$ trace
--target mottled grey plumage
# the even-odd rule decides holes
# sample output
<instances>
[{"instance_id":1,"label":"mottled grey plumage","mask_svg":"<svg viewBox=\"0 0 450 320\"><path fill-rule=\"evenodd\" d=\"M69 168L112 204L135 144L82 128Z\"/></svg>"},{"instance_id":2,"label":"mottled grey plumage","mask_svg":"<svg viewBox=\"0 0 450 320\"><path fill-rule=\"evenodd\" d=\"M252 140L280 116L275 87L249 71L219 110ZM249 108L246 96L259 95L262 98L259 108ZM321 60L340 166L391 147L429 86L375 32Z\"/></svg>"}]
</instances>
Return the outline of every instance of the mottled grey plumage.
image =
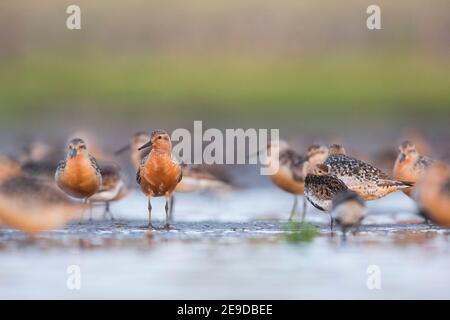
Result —
<instances>
[{"instance_id":1,"label":"mottled grey plumage","mask_svg":"<svg viewBox=\"0 0 450 320\"><path fill-rule=\"evenodd\" d=\"M325 211L330 211L332 208L332 202L335 196L341 192L348 190L348 187L339 179L333 176L329 175L325 175L307 174L305 181L305 195L309 202L315 207L320 210Z\"/></svg>"},{"instance_id":2,"label":"mottled grey plumage","mask_svg":"<svg viewBox=\"0 0 450 320\"><path fill-rule=\"evenodd\" d=\"M365 200L372 200L380 198L396 190L412 186L412 183L394 180L379 169L370 164L343 154L333 154L328 157L324 163L324 164L328 166L331 174L342 180L351 190L357 192Z\"/></svg>"}]
</instances>

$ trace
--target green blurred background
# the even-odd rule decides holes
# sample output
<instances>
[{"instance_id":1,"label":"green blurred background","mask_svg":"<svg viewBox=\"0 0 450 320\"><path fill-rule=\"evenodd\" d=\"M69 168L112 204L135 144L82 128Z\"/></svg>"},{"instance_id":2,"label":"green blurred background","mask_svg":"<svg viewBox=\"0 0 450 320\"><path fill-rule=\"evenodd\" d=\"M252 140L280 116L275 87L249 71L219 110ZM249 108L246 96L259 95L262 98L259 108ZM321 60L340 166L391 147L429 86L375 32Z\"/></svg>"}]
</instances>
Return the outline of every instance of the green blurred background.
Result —
<instances>
[{"instance_id":1,"label":"green blurred background","mask_svg":"<svg viewBox=\"0 0 450 320\"><path fill-rule=\"evenodd\" d=\"M123 124L124 119L138 123L170 123L173 127L197 119L225 125L264 124L272 127L285 124L293 127L349 123L362 125L384 120L396 123L441 123L445 126L450 118L450 2L446 0L420 1L416 0L376 1L382 10L382 30L371 31L366 28L366 8L375 1L355 0L346 1L288 0L182 0L78 1L43 0L37 1L3 0L0 5L0 114L2 123L36 124L37 120L54 119L71 124L82 123ZM76 3L82 9L82 29L77 31L66 30L66 6Z\"/></svg>"}]
</instances>

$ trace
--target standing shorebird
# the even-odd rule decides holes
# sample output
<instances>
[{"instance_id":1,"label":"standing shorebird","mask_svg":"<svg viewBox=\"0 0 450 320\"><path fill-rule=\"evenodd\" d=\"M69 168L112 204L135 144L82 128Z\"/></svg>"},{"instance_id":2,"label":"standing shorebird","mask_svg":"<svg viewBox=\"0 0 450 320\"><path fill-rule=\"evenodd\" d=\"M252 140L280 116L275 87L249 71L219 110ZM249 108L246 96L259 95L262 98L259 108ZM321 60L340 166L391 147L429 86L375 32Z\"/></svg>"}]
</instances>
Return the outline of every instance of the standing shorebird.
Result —
<instances>
[{"instance_id":1,"label":"standing shorebird","mask_svg":"<svg viewBox=\"0 0 450 320\"><path fill-rule=\"evenodd\" d=\"M364 200L356 193L352 191L348 190L339 193L333 198L332 205L332 210L331 215L334 220L337 224L341 226L343 234L344 241L346 237L346 231L350 228L354 226L358 227L366 215L367 211Z\"/></svg>"},{"instance_id":2,"label":"standing shorebird","mask_svg":"<svg viewBox=\"0 0 450 320\"><path fill-rule=\"evenodd\" d=\"M412 142L408 141L404 141L399 147L399 152L393 171L393 175L395 179L400 180L409 181L415 183L422 177L429 166L433 164L433 160L430 158L422 155L418 153L415 146ZM412 197L412 192L416 188L412 187L401 190L408 196Z\"/></svg>"},{"instance_id":3,"label":"standing shorebird","mask_svg":"<svg viewBox=\"0 0 450 320\"><path fill-rule=\"evenodd\" d=\"M172 146L170 138L166 131L162 130L156 130L151 133L150 141L140 147L139 150L150 148L148 155L143 159L137 172L136 179L143 192L148 198L149 228L153 228L151 221L151 213L152 209L151 202L151 197L157 197L164 196L166 200L165 210L166 214L166 220L165 227L167 230L170 226L169 206L172 195L177 185L182 180L182 170L180 165L177 161L173 159L171 154Z\"/></svg>"},{"instance_id":4,"label":"standing shorebird","mask_svg":"<svg viewBox=\"0 0 450 320\"><path fill-rule=\"evenodd\" d=\"M339 145L332 145L329 149L329 156L324 163L330 170L330 174L335 176L344 182L350 190L354 191L360 195L365 201L378 199L387 195L395 191L413 186L414 184L410 182L395 180L390 177L379 169L370 164L360 160L356 159L345 154L345 149Z\"/></svg>"},{"instance_id":5,"label":"standing shorebird","mask_svg":"<svg viewBox=\"0 0 450 320\"><path fill-rule=\"evenodd\" d=\"M102 184L99 190L95 194L90 197L90 203L105 203L105 208L103 217L109 216L113 220L115 219L110 210L110 202L117 201L125 197L128 193L129 189L124 181L121 176L121 169L119 165L113 162L109 161L100 161L99 164L100 169L102 178Z\"/></svg>"},{"instance_id":6,"label":"standing shorebird","mask_svg":"<svg viewBox=\"0 0 450 320\"><path fill-rule=\"evenodd\" d=\"M71 220L79 218L85 206L79 203L75 203L59 189L55 185L53 181L27 175L19 175L0 183L0 225L5 225L22 231L29 234L33 234L44 231L60 227L64 225Z\"/></svg>"},{"instance_id":7,"label":"standing shorebird","mask_svg":"<svg viewBox=\"0 0 450 320\"><path fill-rule=\"evenodd\" d=\"M312 171L311 173L308 173L305 179L305 197L313 206L322 211L331 212L332 208L332 202L336 195L342 192L346 192L349 190L343 181L334 176L330 175L329 167L324 164L318 164ZM333 219L330 213L330 229L333 230Z\"/></svg>"},{"instance_id":8,"label":"standing shorebird","mask_svg":"<svg viewBox=\"0 0 450 320\"><path fill-rule=\"evenodd\" d=\"M271 179L274 184L284 191L285 191L294 195L294 201L289 220L291 221L297 212L298 199L298 195L304 195L304 191L306 171L308 161L308 157L299 154L289 146L287 142L283 140L273 141L268 145L267 150L268 162L269 168L273 168L273 174L271 174ZM307 205L305 197L303 203L302 222L305 218Z\"/></svg>"},{"instance_id":9,"label":"standing shorebird","mask_svg":"<svg viewBox=\"0 0 450 320\"><path fill-rule=\"evenodd\" d=\"M90 197L99 191L102 184L102 179L101 172L96 160L88 152L85 142L82 139L76 138L69 141L68 151L65 159L59 163L55 174L55 181L59 188L69 195L75 198L82 199L87 203Z\"/></svg>"},{"instance_id":10,"label":"standing shorebird","mask_svg":"<svg viewBox=\"0 0 450 320\"><path fill-rule=\"evenodd\" d=\"M444 163L435 163L428 168L418 183L417 190L417 199L421 212L425 217L430 219L434 222L441 226L450 227L450 167Z\"/></svg>"},{"instance_id":11,"label":"standing shorebird","mask_svg":"<svg viewBox=\"0 0 450 320\"><path fill-rule=\"evenodd\" d=\"M182 165L183 179L176 185L175 193L186 193L203 191L208 190L231 190L233 187L228 176L223 172L215 170L210 166L202 165ZM129 143L124 147L116 151L115 154L119 154L130 149L131 153L131 161L135 169L138 170L142 161L150 152L150 148L147 148L139 150L139 148L150 140L150 135L144 132L138 132L133 135ZM173 221L173 216L175 196L174 193L170 199L170 204L169 221Z\"/></svg>"}]
</instances>

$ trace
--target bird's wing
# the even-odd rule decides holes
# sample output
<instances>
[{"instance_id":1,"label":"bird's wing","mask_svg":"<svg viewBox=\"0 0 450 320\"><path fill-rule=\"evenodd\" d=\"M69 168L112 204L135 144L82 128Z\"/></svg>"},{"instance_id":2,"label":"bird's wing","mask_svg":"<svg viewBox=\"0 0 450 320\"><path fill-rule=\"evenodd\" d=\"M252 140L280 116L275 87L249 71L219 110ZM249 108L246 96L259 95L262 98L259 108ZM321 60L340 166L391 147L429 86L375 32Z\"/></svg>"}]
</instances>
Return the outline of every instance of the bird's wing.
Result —
<instances>
[{"instance_id":1,"label":"bird's wing","mask_svg":"<svg viewBox=\"0 0 450 320\"><path fill-rule=\"evenodd\" d=\"M91 155L89 155L89 160L91 164L95 169L97 173L101 175L102 173L99 165L96 159Z\"/></svg>"}]
</instances>

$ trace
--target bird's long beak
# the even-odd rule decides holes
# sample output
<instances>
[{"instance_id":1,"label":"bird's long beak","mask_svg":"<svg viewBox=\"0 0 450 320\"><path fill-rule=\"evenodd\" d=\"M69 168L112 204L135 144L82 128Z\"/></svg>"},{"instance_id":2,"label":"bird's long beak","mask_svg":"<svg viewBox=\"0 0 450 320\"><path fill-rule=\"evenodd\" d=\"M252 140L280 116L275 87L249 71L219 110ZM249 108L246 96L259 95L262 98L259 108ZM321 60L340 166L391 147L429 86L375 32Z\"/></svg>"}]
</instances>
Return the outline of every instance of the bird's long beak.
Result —
<instances>
[{"instance_id":1,"label":"bird's long beak","mask_svg":"<svg viewBox=\"0 0 450 320\"><path fill-rule=\"evenodd\" d=\"M115 155L118 155L130 149L131 148L130 144L127 144L127 145L114 152Z\"/></svg>"},{"instance_id":2,"label":"bird's long beak","mask_svg":"<svg viewBox=\"0 0 450 320\"><path fill-rule=\"evenodd\" d=\"M73 148L74 149L70 149L69 154L70 158L72 158L76 157L77 153L77 149Z\"/></svg>"},{"instance_id":3,"label":"bird's long beak","mask_svg":"<svg viewBox=\"0 0 450 320\"><path fill-rule=\"evenodd\" d=\"M143 149L144 149L148 148L152 146L152 142L150 140L149 142L145 144L138 148L139 151Z\"/></svg>"}]
</instances>

